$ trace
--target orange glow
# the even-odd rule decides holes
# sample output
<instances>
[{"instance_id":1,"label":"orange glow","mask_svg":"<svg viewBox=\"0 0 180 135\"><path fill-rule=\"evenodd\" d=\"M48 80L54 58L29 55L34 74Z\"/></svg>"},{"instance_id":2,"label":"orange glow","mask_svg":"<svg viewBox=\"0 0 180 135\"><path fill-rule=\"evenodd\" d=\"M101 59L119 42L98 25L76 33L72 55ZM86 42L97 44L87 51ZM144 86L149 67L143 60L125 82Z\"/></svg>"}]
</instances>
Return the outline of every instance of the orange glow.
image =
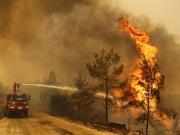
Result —
<instances>
[{"instance_id":1,"label":"orange glow","mask_svg":"<svg viewBox=\"0 0 180 135\"><path fill-rule=\"evenodd\" d=\"M167 115L163 113L162 116L163 119L167 121L168 121L168 119Z\"/></svg>"},{"instance_id":2,"label":"orange glow","mask_svg":"<svg viewBox=\"0 0 180 135\"><path fill-rule=\"evenodd\" d=\"M132 78L130 79L130 83L124 92L114 91L113 93L117 99L120 97L125 100L130 104L128 105L132 105L136 107L142 106L143 109L150 111L153 117L157 118L158 119L166 125L166 127L171 127L171 123L170 120L166 114L162 113L158 110L157 109L157 104L159 100L159 92L158 92L161 88L160 84L161 80L161 75L158 66L156 62L157 61L156 57L158 50L156 46L149 42L149 33L144 31L142 31L133 27L133 25L129 23L126 17L122 16L118 19L119 25L120 23L120 28L123 33L128 32L132 38L133 39L134 39L136 44L136 48L140 55L140 58L136 59L131 69L130 70L130 74ZM118 102L117 104L118 106L123 105ZM132 114L134 116L136 115L133 111ZM138 110L137 112L137 117L138 115Z\"/></svg>"},{"instance_id":3,"label":"orange glow","mask_svg":"<svg viewBox=\"0 0 180 135\"><path fill-rule=\"evenodd\" d=\"M115 98L118 99L122 97L123 96L123 92L122 94L121 90L112 90L112 92Z\"/></svg>"},{"instance_id":4,"label":"orange glow","mask_svg":"<svg viewBox=\"0 0 180 135\"><path fill-rule=\"evenodd\" d=\"M121 103L119 102L117 102L117 106L120 107L121 107Z\"/></svg>"},{"instance_id":5,"label":"orange glow","mask_svg":"<svg viewBox=\"0 0 180 135\"><path fill-rule=\"evenodd\" d=\"M161 117L163 122L164 123L166 127L172 127L172 122L171 124L170 120L167 115L163 113Z\"/></svg>"},{"instance_id":6,"label":"orange glow","mask_svg":"<svg viewBox=\"0 0 180 135\"><path fill-rule=\"evenodd\" d=\"M158 89L158 85L157 84L159 81L161 76L159 72L155 74L155 80L152 84L148 82L142 76L143 71L142 70L143 61L145 60L148 62L148 66L151 68L155 65L156 61L156 55L158 51L157 47L151 43L150 44L149 37L149 33L144 31L142 31L133 27L124 16L121 16L118 20L118 21L120 24L120 28L123 33L126 32L128 32L133 39L135 40L136 46L137 49L140 54L141 57L138 59L136 59L132 69L132 74L131 72L132 78L131 84L132 90L134 90L136 94L137 92L135 99L141 102L142 101L144 102L144 106L147 110L148 99L147 101L147 92L150 88L152 90L156 90ZM150 111L155 111L156 109L157 103L156 98L151 98L150 103ZM147 74L151 74L148 71L152 71L148 69L147 73ZM139 82L143 83L144 85L139 84ZM151 92L150 95L151 97Z\"/></svg>"}]
</instances>

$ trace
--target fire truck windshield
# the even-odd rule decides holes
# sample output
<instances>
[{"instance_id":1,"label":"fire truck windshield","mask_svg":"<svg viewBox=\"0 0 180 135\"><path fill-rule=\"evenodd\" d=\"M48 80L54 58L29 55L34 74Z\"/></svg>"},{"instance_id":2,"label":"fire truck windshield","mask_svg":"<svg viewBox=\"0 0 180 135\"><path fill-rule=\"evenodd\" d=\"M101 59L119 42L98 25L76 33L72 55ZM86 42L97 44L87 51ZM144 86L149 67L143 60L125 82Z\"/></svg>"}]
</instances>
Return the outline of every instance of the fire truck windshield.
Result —
<instances>
[{"instance_id":1,"label":"fire truck windshield","mask_svg":"<svg viewBox=\"0 0 180 135\"><path fill-rule=\"evenodd\" d=\"M28 100L27 95L28 94L12 94L12 101L21 101Z\"/></svg>"}]
</instances>

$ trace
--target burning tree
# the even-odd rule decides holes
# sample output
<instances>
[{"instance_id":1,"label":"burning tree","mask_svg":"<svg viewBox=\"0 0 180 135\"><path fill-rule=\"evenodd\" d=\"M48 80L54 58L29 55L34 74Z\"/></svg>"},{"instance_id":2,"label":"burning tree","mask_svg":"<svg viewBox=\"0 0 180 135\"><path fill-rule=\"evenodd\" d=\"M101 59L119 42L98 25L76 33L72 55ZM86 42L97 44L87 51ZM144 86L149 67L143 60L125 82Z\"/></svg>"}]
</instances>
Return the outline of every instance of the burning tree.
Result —
<instances>
[{"instance_id":1,"label":"burning tree","mask_svg":"<svg viewBox=\"0 0 180 135\"><path fill-rule=\"evenodd\" d=\"M122 32L129 32L129 33L133 39L135 39L136 43L136 47L139 52L141 57L138 59L136 61L133 68L131 85L130 89L123 94L126 95L130 94L129 95L133 96L133 102L137 107L137 103L143 107L146 111L145 120L146 118L146 135L148 134L149 115L155 113L157 110L157 104L159 103L160 99L160 93L159 91L164 88L164 84L165 78L164 76L160 74L160 70L158 65L157 62L156 55L158 51L157 47L149 42L149 34L146 32L138 30L140 29L135 29L128 21L124 16L121 16L118 20ZM141 104L138 103L140 102Z\"/></svg>"},{"instance_id":2,"label":"burning tree","mask_svg":"<svg viewBox=\"0 0 180 135\"><path fill-rule=\"evenodd\" d=\"M120 60L120 57L112 48L110 52L106 53L107 52L103 49L98 53L100 54L96 53L95 54L94 56L95 60L92 64L88 62L87 64L86 62L86 66L89 71L90 75L94 78L96 78L98 79L100 83L101 89L105 90L106 95L105 98L106 119L106 123L108 123L108 111L109 105L108 107L109 101L108 94L109 96L109 90L117 88L120 89L124 88L126 86L127 80L125 80L121 82L120 79L121 73L122 75L124 65L118 65Z\"/></svg>"}]
</instances>

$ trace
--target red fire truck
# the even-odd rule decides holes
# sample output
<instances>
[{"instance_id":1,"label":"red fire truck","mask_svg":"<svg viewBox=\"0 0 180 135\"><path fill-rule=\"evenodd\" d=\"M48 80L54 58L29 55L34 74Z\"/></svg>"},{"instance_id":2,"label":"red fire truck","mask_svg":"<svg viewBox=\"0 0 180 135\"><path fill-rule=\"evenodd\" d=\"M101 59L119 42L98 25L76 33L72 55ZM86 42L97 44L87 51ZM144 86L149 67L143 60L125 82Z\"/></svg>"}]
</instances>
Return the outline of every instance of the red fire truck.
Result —
<instances>
[{"instance_id":1,"label":"red fire truck","mask_svg":"<svg viewBox=\"0 0 180 135\"><path fill-rule=\"evenodd\" d=\"M9 94L3 96L3 105L2 112L3 110L3 115L8 117L9 119L12 116L17 114L21 115L23 114L26 118L28 115L29 105L28 100L30 100L30 95L25 93L26 92L21 92L19 88L21 84L15 83L14 82L13 88L13 92Z\"/></svg>"}]
</instances>

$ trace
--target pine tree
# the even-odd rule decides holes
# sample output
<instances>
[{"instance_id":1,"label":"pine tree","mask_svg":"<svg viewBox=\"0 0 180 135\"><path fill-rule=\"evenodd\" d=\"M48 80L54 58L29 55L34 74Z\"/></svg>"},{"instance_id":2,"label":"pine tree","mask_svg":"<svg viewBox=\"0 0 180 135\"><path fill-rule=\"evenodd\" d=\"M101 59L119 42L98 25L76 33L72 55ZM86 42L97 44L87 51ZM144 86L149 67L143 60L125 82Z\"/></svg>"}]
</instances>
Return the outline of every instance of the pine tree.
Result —
<instances>
[{"instance_id":1,"label":"pine tree","mask_svg":"<svg viewBox=\"0 0 180 135\"><path fill-rule=\"evenodd\" d=\"M120 89L124 87L126 85L127 81L127 80L120 82L119 78L121 75L122 74L124 65L119 65L120 57L112 48L109 53L108 51L106 54L106 52L103 48L99 53L95 53L94 57L95 59L96 60L92 63L88 62L87 64L86 62L86 66L90 74L93 78L97 78L100 83L101 88L105 91L105 103L106 123L108 123L108 111L109 105L108 107L109 101L108 103L109 99L108 97L109 93L110 90L115 88Z\"/></svg>"}]
</instances>

